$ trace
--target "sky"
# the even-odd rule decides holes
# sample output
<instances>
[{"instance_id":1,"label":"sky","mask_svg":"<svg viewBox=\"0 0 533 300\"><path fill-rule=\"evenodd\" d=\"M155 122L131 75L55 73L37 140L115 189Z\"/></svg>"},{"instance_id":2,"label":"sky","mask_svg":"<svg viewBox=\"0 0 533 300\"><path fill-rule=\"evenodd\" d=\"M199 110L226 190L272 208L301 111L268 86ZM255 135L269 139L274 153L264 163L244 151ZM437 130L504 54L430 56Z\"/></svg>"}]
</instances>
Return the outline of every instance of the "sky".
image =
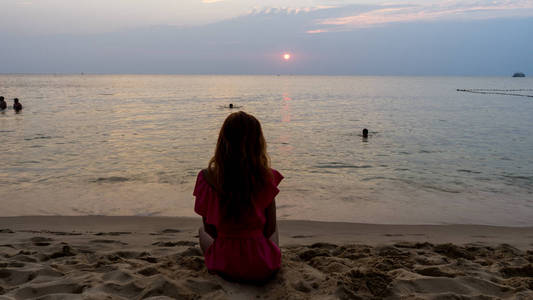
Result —
<instances>
[{"instance_id":1,"label":"sky","mask_svg":"<svg viewBox=\"0 0 533 300\"><path fill-rule=\"evenodd\" d=\"M485 0L463 1L405 0L393 1L371 0L354 1L314 0L178 0L0 0L0 73L143 73L198 74L290 74L345 75L445 75L506 76L518 71L533 74L533 0ZM285 53L292 54L289 60L282 59Z\"/></svg>"}]
</instances>

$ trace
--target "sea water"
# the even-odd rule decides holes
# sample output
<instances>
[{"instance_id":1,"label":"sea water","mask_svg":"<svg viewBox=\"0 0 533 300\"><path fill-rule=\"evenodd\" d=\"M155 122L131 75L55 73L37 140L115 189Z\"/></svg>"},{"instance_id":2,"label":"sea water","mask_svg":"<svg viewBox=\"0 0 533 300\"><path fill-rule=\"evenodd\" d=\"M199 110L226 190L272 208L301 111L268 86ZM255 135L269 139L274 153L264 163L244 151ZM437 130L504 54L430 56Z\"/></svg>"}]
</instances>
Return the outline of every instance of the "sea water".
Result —
<instances>
[{"instance_id":1,"label":"sea water","mask_svg":"<svg viewBox=\"0 0 533 300\"><path fill-rule=\"evenodd\" d=\"M427 77L235 76L119 75L0 75L0 92L12 107L12 98L18 97L25 108L17 115L11 108L0 113L0 215L132 215L193 216L193 190L197 174L213 155L220 126L229 113L242 110L255 115L262 124L272 165L285 176L276 200L279 218L373 223L428 224L462 223L523 226L533 224L533 97L464 93L456 89L500 89L521 90L515 93L533 95L533 78ZM363 128L369 128L370 136L367 140L360 135ZM237 109L226 108L231 102Z\"/></svg>"}]
</instances>

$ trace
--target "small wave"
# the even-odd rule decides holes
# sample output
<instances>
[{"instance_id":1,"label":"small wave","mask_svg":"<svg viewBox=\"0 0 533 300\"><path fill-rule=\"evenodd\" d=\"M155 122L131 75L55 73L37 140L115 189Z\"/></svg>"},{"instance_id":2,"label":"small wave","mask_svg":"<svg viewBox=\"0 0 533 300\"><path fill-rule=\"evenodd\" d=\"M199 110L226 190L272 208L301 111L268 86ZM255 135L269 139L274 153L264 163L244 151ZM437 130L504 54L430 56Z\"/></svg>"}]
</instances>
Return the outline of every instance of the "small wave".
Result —
<instances>
[{"instance_id":1,"label":"small wave","mask_svg":"<svg viewBox=\"0 0 533 300\"><path fill-rule=\"evenodd\" d=\"M454 189L445 187L438 186L427 184L422 184L420 185L422 188L434 190L447 193L458 194L462 192L459 190Z\"/></svg>"},{"instance_id":2,"label":"small wave","mask_svg":"<svg viewBox=\"0 0 533 300\"><path fill-rule=\"evenodd\" d=\"M505 184L512 186L523 188L529 191L533 191L533 176L513 175L501 175L504 180Z\"/></svg>"},{"instance_id":3,"label":"small wave","mask_svg":"<svg viewBox=\"0 0 533 300\"><path fill-rule=\"evenodd\" d=\"M433 190L441 192L456 194L458 194L462 192L462 191L458 189L454 189L448 186L446 187L430 183L422 182L416 180L400 178L388 178L386 179L402 182L416 188L429 190ZM458 183L460 182L455 182Z\"/></svg>"},{"instance_id":4,"label":"small wave","mask_svg":"<svg viewBox=\"0 0 533 300\"><path fill-rule=\"evenodd\" d=\"M98 95L107 96L111 96L115 94L113 93L102 93Z\"/></svg>"},{"instance_id":5,"label":"small wave","mask_svg":"<svg viewBox=\"0 0 533 300\"><path fill-rule=\"evenodd\" d=\"M17 163L19 164L39 164L40 162L41 161L30 160L28 161L21 161Z\"/></svg>"},{"instance_id":6,"label":"small wave","mask_svg":"<svg viewBox=\"0 0 533 300\"><path fill-rule=\"evenodd\" d=\"M28 138L24 138L24 140L28 141L32 140L43 139L50 139L53 137L49 136L43 136L39 135L39 136Z\"/></svg>"},{"instance_id":7,"label":"small wave","mask_svg":"<svg viewBox=\"0 0 533 300\"><path fill-rule=\"evenodd\" d=\"M150 212L143 212L135 213L134 216L146 217L162 215L165 212L161 211L154 211Z\"/></svg>"},{"instance_id":8,"label":"small wave","mask_svg":"<svg viewBox=\"0 0 533 300\"><path fill-rule=\"evenodd\" d=\"M184 184L188 181L183 178L182 177L180 181L180 177L177 174L164 172L157 172L157 175L156 173L158 183L167 184L176 184L176 185L180 184Z\"/></svg>"},{"instance_id":9,"label":"small wave","mask_svg":"<svg viewBox=\"0 0 533 300\"><path fill-rule=\"evenodd\" d=\"M428 150L420 150L419 153L427 154L431 153L434 153L434 151Z\"/></svg>"},{"instance_id":10,"label":"small wave","mask_svg":"<svg viewBox=\"0 0 533 300\"><path fill-rule=\"evenodd\" d=\"M481 174L481 172L477 171L470 170L466 169L460 169L456 170L457 172L466 173L477 174Z\"/></svg>"},{"instance_id":11,"label":"small wave","mask_svg":"<svg viewBox=\"0 0 533 300\"><path fill-rule=\"evenodd\" d=\"M462 191L458 189L454 189L450 187L447 187L430 184L423 183L419 183L402 180L399 180L405 182L417 188L436 191L441 192L454 194L458 194L462 193Z\"/></svg>"},{"instance_id":12,"label":"small wave","mask_svg":"<svg viewBox=\"0 0 533 300\"><path fill-rule=\"evenodd\" d=\"M489 177L473 177L477 180L487 182L493 181L493 178Z\"/></svg>"},{"instance_id":13,"label":"small wave","mask_svg":"<svg viewBox=\"0 0 533 300\"><path fill-rule=\"evenodd\" d=\"M334 172L330 171L327 170L322 168L323 169L317 170L309 170L309 173L314 174L334 174Z\"/></svg>"},{"instance_id":14,"label":"small wave","mask_svg":"<svg viewBox=\"0 0 533 300\"><path fill-rule=\"evenodd\" d=\"M276 210L277 209L281 210L283 209L287 209L295 207L295 205L291 205L285 204L286 205L281 205L277 206Z\"/></svg>"},{"instance_id":15,"label":"small wave","mask_svg":"<svg viewBox=\"0 0 533 300\"><path fill-rule=\"evenodd\" d=\"M370 165L351 165L342 163L332 162L332 163L316 165L315 168L327 169L331 168L332 169L350 168L359 169L372 168L372 166Z\"/></svg>"},{"instance_id":16,"label":"small wave","mask_svg":"<svg viewBox=\"0 0 533 300\"><path fill-rule=\"evenodd\" d=\"M503 177L516 180L524 180L533 181L533 176L528 176L512 175L503 175Z\"/></svg>"},{"instance_id":17,"label":"small wave","mask_svg":"<svg viewBox=\"0 0 533 300\"><path fill-rule=\"evenodd\" d=\"M366 177L361 179L360 181L364 181L381 180L386 180L389 178L382 176L375 176L373 177Z\"/></svg>"},{"instance_id":18,"label":"small wave","mask_svg":"<svg viewBox=\"0 0 533 300\"><path fill-rule=\"evenodd\" d=\"M100 177L94 180L91 180L91 182L98 182L96 183L108 182L112 183L119 182L123 182L130 181L131 179L126 177L116 176L112 176L110 177Z\"/></svg>"}]
</instances>

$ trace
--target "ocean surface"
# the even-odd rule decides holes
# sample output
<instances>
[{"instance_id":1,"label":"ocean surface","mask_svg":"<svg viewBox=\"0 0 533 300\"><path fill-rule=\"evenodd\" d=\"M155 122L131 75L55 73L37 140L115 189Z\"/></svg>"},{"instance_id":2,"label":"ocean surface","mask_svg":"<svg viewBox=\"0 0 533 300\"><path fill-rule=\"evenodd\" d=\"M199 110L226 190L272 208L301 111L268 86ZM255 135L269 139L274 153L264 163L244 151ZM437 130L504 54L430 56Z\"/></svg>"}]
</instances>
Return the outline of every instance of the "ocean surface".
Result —
<instances>
[{"instance_id":1,"label":"ocean surface","mask_svg":"<svg viewBox=\"0 0 533 300\"><path fill-rule=\"evenodd\" d=\"M11 107L13 97L19 97L25 109L17 115L11 108L0 113L0 215L130 215L193 216L193 189L198 171L205 168L214 151L219 129L226 116L233 111L242 110L255 115L262 124L273 166L285 176L277 200L278 218L397 224L445 224L452 223L520 226L533 225L533 98L529 97L461 92L456 89L490 89L511 90L515 94L533 95L533 78L463 77L334 77L312 76L200 76L134 75L0 75L0 92ZM360 134L363 128L369 128L370 137L364 140ZM239 108L225 108L230 102Z\"/></svg>"}]
</instances>

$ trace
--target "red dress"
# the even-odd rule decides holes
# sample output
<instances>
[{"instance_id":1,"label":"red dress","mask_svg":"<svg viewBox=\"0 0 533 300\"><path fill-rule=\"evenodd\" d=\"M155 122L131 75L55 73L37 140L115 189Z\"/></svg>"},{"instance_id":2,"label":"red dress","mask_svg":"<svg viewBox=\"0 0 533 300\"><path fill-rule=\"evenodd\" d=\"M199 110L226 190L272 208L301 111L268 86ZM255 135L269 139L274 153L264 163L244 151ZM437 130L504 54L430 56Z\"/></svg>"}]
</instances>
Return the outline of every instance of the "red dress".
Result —
<instances>
[{"instance_id":1,"label":"red dress","mask_svg":"<svg viewBox=\"0 0 533 300\"><path fill-rule=\"evenodd\" d=\"M213 271L237 280L258 281L266 279L281 267L281 253L279 248L270 240L263 235L263 230L266 222L265 211L279 192L277 187L283 176L277 171L272 169L274 179L253 200L255 208L253 213L244 216L239 224L222 222L218 195L215 191L207 182L202 172L199 173L193 195L196 197L195 206L195 212L205 218L207 223L215 226L217 230L217 237L204 254L207 270Z\"/></svg>"}]
</instances>

